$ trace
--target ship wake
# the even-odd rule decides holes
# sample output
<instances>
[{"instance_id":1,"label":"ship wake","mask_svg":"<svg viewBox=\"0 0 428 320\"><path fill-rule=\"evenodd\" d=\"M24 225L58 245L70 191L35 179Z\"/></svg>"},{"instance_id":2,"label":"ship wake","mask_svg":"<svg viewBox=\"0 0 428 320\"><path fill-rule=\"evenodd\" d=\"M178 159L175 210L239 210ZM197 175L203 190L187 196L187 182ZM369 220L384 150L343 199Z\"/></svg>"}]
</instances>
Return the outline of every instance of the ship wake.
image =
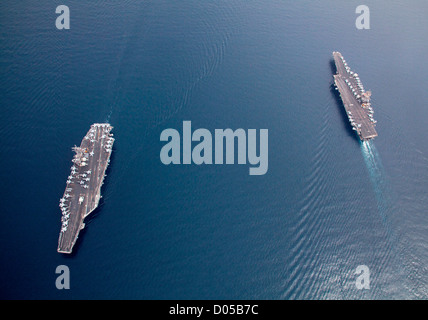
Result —
<instances>
[{"instance_id":1,"label":"ship wake","mask_svg":"<svg viewBox=\"0 0 428 320\"><path fill-rule=\"evenodd\" d=\"M387 232L388 240L391 240L394 244L395 239L391 225L388 217L392 209L390 198L389 199L390 194L385 172L378 152L372 140L371 140L361 142L361 148L364 160L366 164L375 195L377 204L377 208Z\"/></svg>"}]
</instances>

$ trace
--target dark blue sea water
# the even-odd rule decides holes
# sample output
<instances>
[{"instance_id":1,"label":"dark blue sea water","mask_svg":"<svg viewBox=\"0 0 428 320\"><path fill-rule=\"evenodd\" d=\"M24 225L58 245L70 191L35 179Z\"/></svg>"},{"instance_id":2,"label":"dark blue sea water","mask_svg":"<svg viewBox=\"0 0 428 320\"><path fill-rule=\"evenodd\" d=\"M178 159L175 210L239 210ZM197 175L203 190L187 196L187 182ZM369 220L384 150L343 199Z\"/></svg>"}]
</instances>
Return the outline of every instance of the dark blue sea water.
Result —
<instances>
[{"instance_id":1,"label":"dark blue sea water","mask_svg":"<svg viewBox=\"0 0 428 320\"><path fill-rule=\"evenodd\" d=\"M370 30L357 30L355 25L357 1L199 1L53 1L2 1L0 5L0 196L0 297L4 299L400 299L428 299L428 76L428 4L424 1L394 2L383 0L365 1L371 12ZM78 145L92 123L106 121L112 123L116 140L100 207L89 217L71 256L56 253L61 214L58 206L71 165L71 146ZM265 176L249 176L248 165L188 165L164 166L159 159L161 131L167 128L180 129L184 120L191 120L194 129L269 129L269 170ZM332 50L340 51L371 92L379 138L362 145L350 129L340 101L332 87ZM70 6L71 30L57 30L55 8L61 3ZM67 265L70 270L70 290L58 290L55 286L57 265ZM355 285L357 265L367 265L370 270L370 290L358 290Z\"/></svg>"}]
</instances>

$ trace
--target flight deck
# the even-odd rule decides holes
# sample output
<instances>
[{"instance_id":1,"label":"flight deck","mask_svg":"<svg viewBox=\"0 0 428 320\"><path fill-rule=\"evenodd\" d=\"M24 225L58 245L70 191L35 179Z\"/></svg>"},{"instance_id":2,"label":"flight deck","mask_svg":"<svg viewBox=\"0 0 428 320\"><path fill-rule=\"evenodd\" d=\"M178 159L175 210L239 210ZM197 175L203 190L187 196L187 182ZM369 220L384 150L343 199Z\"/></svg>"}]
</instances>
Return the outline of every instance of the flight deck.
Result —
<instances>
[{"instance_id":1,"label":"flight deck","mask_svg":"<svg viewBox=\"0 0 428 320\"><path fill-rule=\"evenodd\" d=\"M59 205L62 213L61 222L61 228L58 241L58 247L57 251L61 253L71 253L76 242L80 231L85 225L83 221L98 205L101 197L101 187L105 177L105 173L109 163L114 141L113 135L110 132L113 128L109 123L94 123L83 139L81 143L80 147L72 147L75 154L72 160L73 164L71 168L71 172L67 179L65 191Z\"/></svg>"},{"instance_id":2,"label":"flight deck","mask_svg":"<svg viewBox=\"0 0 428 320\"><path fill-rule=\"evenodd\" d=\"M339 92L348 118L353 130L355 130L362 141L373 139L378 135L375 129L376 121L373 117L374 112L370 103L371 91L365 91L358 74L352 71L351 70L340 52L333 52L333 56L337 72L334 76L334 83L336 88Z\"/></svg>"}]
</instances>

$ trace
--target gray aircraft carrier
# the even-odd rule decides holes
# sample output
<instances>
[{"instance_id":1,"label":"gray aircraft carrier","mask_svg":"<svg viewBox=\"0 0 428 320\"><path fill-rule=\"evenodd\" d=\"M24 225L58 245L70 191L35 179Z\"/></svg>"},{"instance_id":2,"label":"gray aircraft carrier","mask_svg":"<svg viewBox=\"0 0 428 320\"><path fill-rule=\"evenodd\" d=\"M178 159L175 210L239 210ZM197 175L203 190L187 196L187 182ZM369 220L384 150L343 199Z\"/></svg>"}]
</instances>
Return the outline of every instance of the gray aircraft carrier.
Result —
<instances>
[{"instance_id":1,"label":"gray aircraft carrier","mask_svg":"<svg viewBox=\"0 0 428 320\"><path fill-rule=\"evenodd\" d=\"M58 241L58 247L57 251L61 253L71 253L80 231L85 225L83 221L98 205L101 195L100 191L110 159L114 140L113 136L110 132L113 128L109 123L94 123L82 141L80 147L73 147L75 154L72 160L71 174L68 176L66 188L63 196L60 200L60 206L62 213L61 223L62 223Z\"/></svg>"},{"instance_id":2,"label":"gray aircraft carrier","mask_svg":"<svg viewBox=\"0 0 428 320\"><path fill-rule=\"evenodd\" d=\"M365 90L357 73L351 71L345 60L340 52L333 52L333 56L337 72L334 76L334 83L336 88L339 92L352 129L356 131L362 141L373 139L378 135L375 129L376 121L373 117L374 110L371 106L370 101L371 92Z\"/></svg>"}]
</instances>

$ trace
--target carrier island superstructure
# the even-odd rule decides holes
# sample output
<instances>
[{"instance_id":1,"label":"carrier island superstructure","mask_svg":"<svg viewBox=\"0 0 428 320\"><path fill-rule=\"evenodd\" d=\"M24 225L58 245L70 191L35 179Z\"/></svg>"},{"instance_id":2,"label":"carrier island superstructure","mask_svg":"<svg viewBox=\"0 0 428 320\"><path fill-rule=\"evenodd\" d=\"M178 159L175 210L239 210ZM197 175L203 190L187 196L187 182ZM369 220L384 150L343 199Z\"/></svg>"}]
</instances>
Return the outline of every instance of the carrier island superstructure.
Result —
<instances>
[{"instance_id":1,"label":"carrier island superstructure","mask_svg":"<svg viewBox=\"0 0 428 320\"><path fill-rule=\"evenodd\" d=\"M333 52L333 56L337 72L334 76L334 83L336 88L339 92L348 118L353 130L355 130L362 141L373 139L378 135L375 129L376 121L373 117L374 112L370 102L371 92L365 90L357 73L351 71L345 60L340 52Z\"/></svg>"},{"instance_id":2,"label":"carrier island superstructure","mask_svg":"<svg viewBox=\"0 0 428 320\"><path fill-rule=\"evenodd\" d=\"M80 231L85 226L84 221L85 217L97 208L101 195L101 188L110 159L114 140L113 136L110 132L113 128L109 123L96 123L92 125L82 141L80 147L72 147L75 154L72 160L73 164L71 168L71 172L67 179L65 191L59 205L62 213L61 222L61 228L58 241L58 247L57 251L61 253L71 253Z\"/></svg>"}]
</instances>

